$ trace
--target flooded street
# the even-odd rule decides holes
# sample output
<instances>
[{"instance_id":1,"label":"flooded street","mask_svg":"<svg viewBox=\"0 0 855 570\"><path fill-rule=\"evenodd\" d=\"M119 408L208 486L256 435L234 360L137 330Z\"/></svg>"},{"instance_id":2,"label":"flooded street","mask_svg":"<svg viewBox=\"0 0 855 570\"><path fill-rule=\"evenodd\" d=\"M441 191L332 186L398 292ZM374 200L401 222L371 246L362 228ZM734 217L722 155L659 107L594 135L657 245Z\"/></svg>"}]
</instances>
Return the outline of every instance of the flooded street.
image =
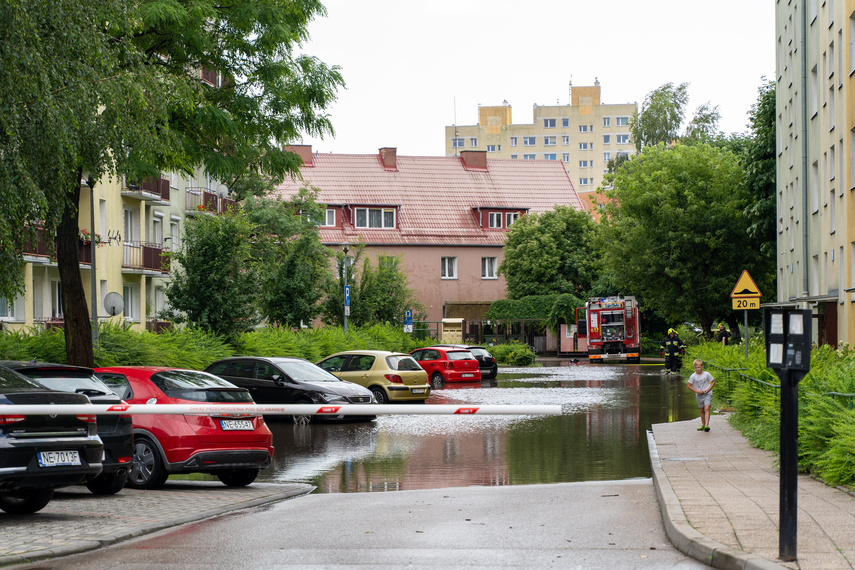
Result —
<instances>
[{"instance_id":1,"label":"flooded street","mask_svg":"<svg viewBox=\"0 0 855 570\"><path fill-rule=\"evenodd\" d=\"M300 482L317 486L316 493L335 493L610 480L651 476L646 434L652 424L697 418L697 402L685 385L685 378L661 375L662 365L590 365L586 364L535 368L501 368L498 379L476 384L451 384L446 389L434 391L427 404L563 404L568 411L562 416L450 416L414 415L382 416L368 423L323 423L300 427L283 420L269 422L276 448L273 465L261 473L259 481Z\"/></svg>"}]
</instances>

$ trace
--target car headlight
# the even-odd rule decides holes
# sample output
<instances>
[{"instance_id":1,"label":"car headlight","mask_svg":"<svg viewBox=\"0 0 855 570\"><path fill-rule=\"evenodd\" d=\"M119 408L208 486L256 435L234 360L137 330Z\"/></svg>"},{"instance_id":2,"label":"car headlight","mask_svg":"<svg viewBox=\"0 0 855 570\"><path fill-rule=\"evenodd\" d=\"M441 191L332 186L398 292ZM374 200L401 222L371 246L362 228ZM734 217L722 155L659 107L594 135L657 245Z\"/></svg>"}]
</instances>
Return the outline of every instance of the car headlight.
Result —
<instances>
[{"instance_id":1,"label":"car headlight","mask_svg":"<svg viewBox=\"0 0 855 570\"><path fill-rule=\"evenodd\" d=\"M320 393L319 396L321 400L325 403L338 403L345 404L349 402L344 396L333 394L324 393Z\"/></svg>"}]
</instances>

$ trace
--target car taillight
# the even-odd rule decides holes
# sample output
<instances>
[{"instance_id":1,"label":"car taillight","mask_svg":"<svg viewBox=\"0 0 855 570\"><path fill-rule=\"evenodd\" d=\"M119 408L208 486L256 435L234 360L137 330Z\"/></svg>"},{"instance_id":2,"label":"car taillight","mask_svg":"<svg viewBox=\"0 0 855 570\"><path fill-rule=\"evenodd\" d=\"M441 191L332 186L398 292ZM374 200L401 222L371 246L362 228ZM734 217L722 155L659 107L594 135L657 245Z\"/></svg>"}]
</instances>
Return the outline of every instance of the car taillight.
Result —
<instances>
[{"instance_id":1,"label":"car taillight","mask_svg":"<svg viewBox=\"0 0 855 570\"><path fill-rule=\"evenodd\" d=\"M403 383L403 382L402 378L398 375L394 374L385 374L384 377L389 381L393 383Z\"/></svg>"},{"instance_id":2,"label":"car taillight","mask_svg":"<svg viewBox=\"0 0 855 570\"><path fill-rule=\"evenodd\" d=\"M132 457L128 456L123 456L125 457L119 457L118 459L118 463L122 464L123 463L128 463L132 461Z\"/></svg>"},{"instance_id":3,"label":"car taillight","mask_svg":"<svg viewBox=\"0 0 855 570\"><path fill-rule=\"evenodd\" d=\"M94 415L76 415L77 419L86 422L91 423L95 423L96 421L96 416Z\"/></svg>"},{"instance_id":4,"label":"car taillight","mask_svg":"<svg viewBox=\"0 0 855 570\"><path fill-rule=\"evenodd\" d=\"M13 424L25 420L27 416L21 415L0 415L0 425Z\"/></svg>"},{"instance_id":5,"label":"car taillight","mask_svg":"<svg viewBox=\"0 0 855 570\"><path fill-rule=\"evenodd\" d=\"M491 362L495 364L497 362L495 357L492 357L491 360Z\"/></svg>"},{"instance_id":6,"label":"car taillight","mask_svg":"<svg viewBox=\"0 0 855 570\"><path fill-rule=\"evenodd\" d=\"M452 361L446 361L445 364L445 369L453 369L454 367L454 365Z\"/></svg>"}]
</instances>

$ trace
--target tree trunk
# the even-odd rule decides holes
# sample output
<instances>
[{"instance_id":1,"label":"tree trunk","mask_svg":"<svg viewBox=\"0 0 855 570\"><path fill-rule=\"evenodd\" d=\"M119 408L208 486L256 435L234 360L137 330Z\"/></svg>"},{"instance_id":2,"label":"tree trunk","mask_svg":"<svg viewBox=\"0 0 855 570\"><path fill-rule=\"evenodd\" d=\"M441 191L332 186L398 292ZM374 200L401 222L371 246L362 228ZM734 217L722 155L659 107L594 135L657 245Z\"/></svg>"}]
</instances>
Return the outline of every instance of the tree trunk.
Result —
<instances>
[{"instance_id":1,"label":"tree trunk","mask_svg":"<svg viewBox=\"0 0 855 570\"><path fill-rule=\"evenodd\" d=\"M67 362L74 365L94 367L94 357L92 337L92 326L80 271L79 250L80 245L78 223L79 213L78 209L81 189L80 183L82 171L78 173L69 191L69 200L63 213L62 219L57 228L56 251L62 296L62 304ZM95 243L90 243L91 255L95 256Z\"/></svg>"}]
</instances>

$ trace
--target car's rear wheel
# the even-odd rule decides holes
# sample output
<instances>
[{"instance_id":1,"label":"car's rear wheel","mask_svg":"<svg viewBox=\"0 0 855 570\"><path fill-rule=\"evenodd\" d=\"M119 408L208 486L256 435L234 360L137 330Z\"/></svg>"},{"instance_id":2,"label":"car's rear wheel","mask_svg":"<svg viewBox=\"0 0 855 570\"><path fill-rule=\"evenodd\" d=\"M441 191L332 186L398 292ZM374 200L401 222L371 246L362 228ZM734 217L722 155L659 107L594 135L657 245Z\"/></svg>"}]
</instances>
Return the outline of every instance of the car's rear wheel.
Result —
<instances>
[{"instance_id":1,"label":"car's rear wheel","mask_svg":"<svg viewBox=\"0 0 855 570\"><path fill-rule=\"evenodd\" d=\"M310 414L303 415L293 415L292 418L294 425L308 425L312 423L314 419L314 416ZM301 400L294 403L298 404L311 404L312 402L305 400Z\"/></svg>"},{"instance_id":2,"label":"car's rear wheel","mask_svg":"<svg viewBox=\"0 0 855 570\"><path fill-rule=\"evenodd\" d=\"M146 437L135 438L134 451L131 468L128 475L127 486L138 489L157 489L162 487L168 478L168 474L156 446Z\"/></svg>"},{"instance_id":3,"label":"car's rear wheel","mask_svg":"<svg viewBox=\"0 0 855 570\"><path fill-rule=\"evenodd\" d=\"M29 514L34 513L44 508L50 501L55 489L49 488L47 489L21 490L0 495L0 509L10 514Z\"/></svg>"},{"instance_id":4,"label":"car's rear wheel","mask_svg":"<svg viewBox=\"0 0 855 570\"><path fill-rule=\"evenodd\" d=\"M216 474L222 483L230 487L243 487L249 485L257 478L259 471L258 469L236 469L228 471L220 472Z\"/></svg>"},{"instance_id":5,"label":"car's rear wheel","mask_svg":"<svg viewBox=\"0 0 855 570\"><path fill-rule=\"evenodd\" d=\"M389 402L388 397L385 392L382 388L377 386L374 386L369 389L373 394L375 399L378 404L385 404Z\"/></svg>"},{"instance_id":6,"label":"car's rear wheel","mask_svg":"<svg viewBox=\"0 0 855 570\"><path fill-rule=\"evenodd\" d=\"M436 390L437 389L443 389L445 386L445 379L440 372L434 372L431 377L431 387Z\"/></svg>"},{"instance_id":7,"label":"car's rear wheel","mask_svg":"<svg viewBox=\"0 0 855 570\"><path fill-rule=\"evenodd\" d=\"M102 474L91 480L86 484L87 488L95 495L110 495L115 494L124 488L128 480L128 471L121 472L123 473Z\"/></svg>"}]
</instances>

